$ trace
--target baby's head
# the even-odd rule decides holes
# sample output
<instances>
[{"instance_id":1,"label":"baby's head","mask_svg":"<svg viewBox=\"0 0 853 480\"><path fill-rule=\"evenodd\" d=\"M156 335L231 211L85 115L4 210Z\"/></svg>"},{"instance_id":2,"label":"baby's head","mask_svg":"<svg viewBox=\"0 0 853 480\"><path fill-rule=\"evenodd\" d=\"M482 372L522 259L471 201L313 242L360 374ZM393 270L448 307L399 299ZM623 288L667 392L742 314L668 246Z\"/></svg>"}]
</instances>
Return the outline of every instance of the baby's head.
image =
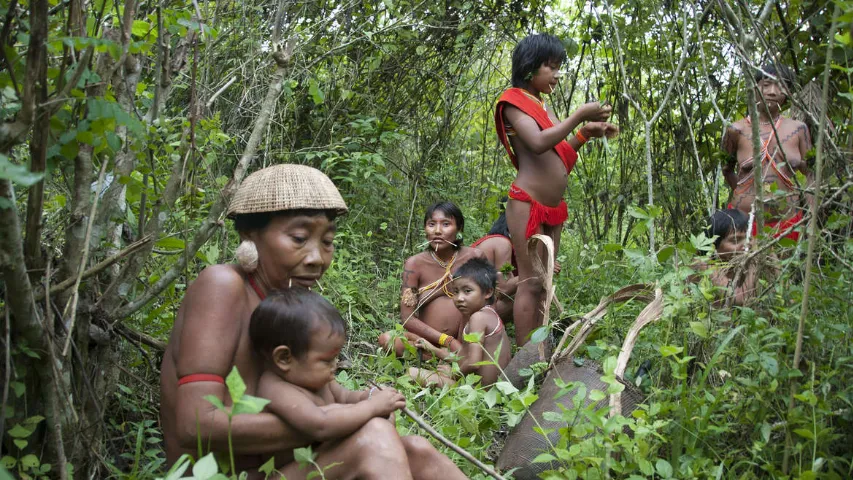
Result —
<instances>
[{"instance_id":1,"label":"baby's head","mask_svg":"<svg viewBox=\"0 0 853 480\"><path fill-rule=\"evenodd\" d=\"M725 210L719 210L709 217L707 221L708 226L706 232L708 239L716 236L715 243L716 253L720 260L729 261L736 254L743 251L746 245L748 220L747 216L739 210L735 209L727 209Z\"/></svg>"},{"instance_id":2,"label":"baby's head","mask_svg":"<svg viewBox=\"0 0 853 480\"><path fill-rule=\"evenodd\" d=\"M454 302L456 306L467 317L485 306L494 302L494 293L496 288L497 274L495 267L487 260L483 258L474 258L461 265L455 273L452 285L455 291Z\"/></svg>"},{"instance_id":3,"label":"baby's head","mask_svg":"<svg viewBox=\"0 0 853 480\"><path fill-rule=\"evenodd\" d=\"M260 303L251 316L249 332L253 350L265 361L266 368L273 371L288 382L315 392L334 379L338 355L346 340L346 324L337 309L320 295L302 287L294 287L289 289L273 293Z\"/></svg>"}]
</instances>

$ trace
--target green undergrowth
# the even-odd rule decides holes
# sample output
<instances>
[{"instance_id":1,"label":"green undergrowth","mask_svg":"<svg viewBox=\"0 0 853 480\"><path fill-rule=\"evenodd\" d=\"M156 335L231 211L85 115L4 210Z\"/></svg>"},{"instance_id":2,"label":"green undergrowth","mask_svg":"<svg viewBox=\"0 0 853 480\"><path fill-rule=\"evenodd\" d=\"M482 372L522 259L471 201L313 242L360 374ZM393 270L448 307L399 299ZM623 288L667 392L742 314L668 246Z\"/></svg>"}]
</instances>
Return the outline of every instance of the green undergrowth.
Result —
<instances>
[{"instance_id":1,"label":"green undergrowth","mask_svg":"<svg viewBox=\"0 0 853 480\"><path fill-rule=\"evenodd\" d=\"M785 478L781 467L787 443L790 453L788 478L850 478L853 471L849 446L853 440L853 356L850 271L833 263L820 264L813 279L800 368L792 368L802 297L802 252L793 247L784 252L780 278L761 284L762 297L748 307L730 309L711 308L718 293L701 274L698 282L687 282L696 249L708 249L709 242L700 236L678 245L664 246L654 258L628 245L583 245L566 234L559 257L564 269L555 279L559 299L566 308L561 318L554 317L550 336L558 339L567 324L594 308L600 298L632 283L656 284L664 294L664 315L641 332L624 379L637 385L646 399L629 417L609 417L607 408L561 408L573 399L576 406L584 396L597 400L625 387L611 375L625 333L644 305L636 301L613 306L589 337L577 356L602 364L609 391L588 391L584 385L567 383L548 418L565 420L560 442L538 456L540 461L558 461L560 470L547 473L545 478ZM387 245L377 253L376 238L343 224L334 263L323 280L323 293L337 305L349 323L350 340L343 353L345 367L337 377L347 388L364 389L372 382L395 387L407 396L409 407L450 440L490 465L494 463L504 438L537 397L537 385L544 373L539 367L526 388L518 390L505 381L484 389L471 374L455 387L438 390L418 387L405 375L408 366L431 366L411 353L399 360L380 352L375 345L379 332L395 328L397 318L399 251ZM148 479L164 473L160 439L156 426L156 398L145 387L120 387L112 428L121 441L111 447L114 478ZM428 435L400 413L395 417L400 434ZM471 478L486 478L473 466L435 441ZM132 371L151 372L147 359L129 350ZM645 362L649 374L636 380L637 369ZM838 250L853 258L849 244ZM299 457L310 464L310 451Z\"/></svg>"}]
</instances>

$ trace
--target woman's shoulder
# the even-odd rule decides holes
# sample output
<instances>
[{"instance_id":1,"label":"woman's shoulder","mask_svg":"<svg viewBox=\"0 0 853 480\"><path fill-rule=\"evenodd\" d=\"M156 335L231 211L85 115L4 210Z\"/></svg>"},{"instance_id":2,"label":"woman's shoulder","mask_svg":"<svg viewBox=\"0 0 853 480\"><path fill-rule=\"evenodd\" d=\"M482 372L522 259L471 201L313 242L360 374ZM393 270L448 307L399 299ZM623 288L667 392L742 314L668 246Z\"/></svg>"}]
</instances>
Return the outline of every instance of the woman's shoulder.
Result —
<instances>
[{"instance_id":1,"label":"woman's shoulder","mask_svg":"<svg viewBox=\"0 0 853 480\"><path fill-rule=\"evenodd\" d=\"M246 278L244 273L235 265L221 264L209 266L202 270L196 279L192 283L187 291L187 295L215 295L219 298L236 296L245 294L245 288Z\"/></svg>"}]
</instances>

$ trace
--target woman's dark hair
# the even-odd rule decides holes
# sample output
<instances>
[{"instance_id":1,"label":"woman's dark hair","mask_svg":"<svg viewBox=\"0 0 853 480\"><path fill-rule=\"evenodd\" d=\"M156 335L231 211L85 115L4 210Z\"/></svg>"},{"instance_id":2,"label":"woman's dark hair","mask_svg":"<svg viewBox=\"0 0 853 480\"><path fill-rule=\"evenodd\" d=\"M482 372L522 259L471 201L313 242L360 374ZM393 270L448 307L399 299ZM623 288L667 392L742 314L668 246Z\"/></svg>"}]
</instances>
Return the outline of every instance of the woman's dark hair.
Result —
<instances>
[{"instance_id":1,"label":"woman's dark hair","mask_svg":"<svg viewBox=\"0 0 853 480\"><path fill-rule=\"evenodd\" d=\"M293 287L286 290L277 291L267 296L253 312L250 320L249 335L253 350L263 358L269 358L275 348L279 346L287 346L294 357L301 357L310 347L311 336L320 321L326 322L331 328L331 334L346 335L346 324L337 309L322 296L303 287Z\"/></svg>"},{"instance_id":2,"label":"woman's dark hair","mask_svg":"<svg viewBox=\"0 0 853 480\"><path fill-rule=\"evenodd\" d=\"M505 212L501 212L498 218L495 220L488 233L488 235L501 235L508 238L510 237Z\"/></svg>"},{"instance_id":3,"label":"woman's dark hair","mask_svg":"<svg viewBox=\"0 0 853 480\"><path fill-rule=\"evenodd\" d=\"M331 221L335 219L337 215L337 211L331 210L303 209L296 209L292 210L285 210L269 212L249 213L233 215L234 226L237 231L241 233L247 233L265 228L273 218L281 216L307 216L311 217L315 216L324 215Z\"/></svg>"},{"instance_id":4,"label":"woman's dark hair","mask_svg":"<svg viewBox=\"0 0 853 480\"><path fill-rule=\"evenodd\" d=\"M748 224L748 217L742 211L735 209L727 209L723 210L718 210L707 219L706 238L716 237L714 244L718 249L723 239L733 231L738 232L746 232Z\"/></svg>"},{"instance_id":5,"label":"woman's dark hair","mask_svg":"<svg viewBox=\"0 0 853 480\"><path fill-rule=\"evenodd\" d=\"M785 65L774 63L768 63L756 71L754 78L756 84L765 79L777 81L785 86L787 90L786 95L794 89L796 79L793 71Z\"/></svg>"},{"instance_id":6,"label":"woman's dark hair","mask_svg":"<svg viewBox=\"0 0 853 480\"><path fill-rule=\"evenodd\" d=\"M461 210L458 206L451 202L447 201L439 201L429 206L426 211L424 217L424 227L436 211L442 212L446 215L454 218L460 235L457 236L457 245L461 247L462 238L461 233L464 229L464 217Z\"/></svg>"},{"instance_id":7,"label":"woman's dark hair","mask_svg":"<svg viewBox=\"0 0 853 480\"><path fill-rule=\"evenodd\" d=\"M476 283L484 293L488 289L493 289L493 294L487 300L487 304L493 303L494 299L494 292L497 282L497 272L494 266L485 258L473 258L460 266L454 275L454 279L463 278L469 279Z\"/></svg>"},{"instance_id":8,"label":"woman's dark hair","mask_svg":"<svg viewBox=\"0 0 853 480\"><path fill-rule=\"evenodd\" d=\"M555 36L547 34L537 34L528 36L520 41L513 50L512 57L512 69L511 82L514 87L524 87L535 72L543 63L550 62L562 64L567 60L566 50L560 39Z\"/></svg>"}]
</instances>

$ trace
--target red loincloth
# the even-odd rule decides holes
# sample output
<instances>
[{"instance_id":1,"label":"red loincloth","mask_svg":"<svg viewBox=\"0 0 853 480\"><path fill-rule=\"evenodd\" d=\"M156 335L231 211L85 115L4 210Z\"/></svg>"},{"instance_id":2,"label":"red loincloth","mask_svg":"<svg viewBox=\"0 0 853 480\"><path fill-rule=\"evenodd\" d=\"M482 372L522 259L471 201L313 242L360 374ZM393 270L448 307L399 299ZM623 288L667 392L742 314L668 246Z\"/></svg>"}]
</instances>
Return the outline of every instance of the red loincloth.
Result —
<instances>
[{"instance_id":1,"label":"red loincloth","mask_svg":"<svg viewBox=\"0 0 853 480\"><path fill-rule=\"evenodd\" d=\"M513 183L508 193L509 198L531 204L530 212L525 235L527 239L536 234L540 225L558 226L567 220L568 216L566 201L562 200L558 206L554 207L546 206L536 201L526 192Z\"/></svg>"},{"instance_id":2,"label":"red loincloth","mask_svg":"<svg viewBox=\"0 0 853 480\"><path fill-rule=\"evenodd\" d=\"M519 88L510 88L504 92L498 100L495 111L495 120L496 128L499 139L504 146L515 168L518 169L518 161L512 149L506 131L503 110L506 104L514 106L535 120L541 131L554 126L546 111ZM563 162L568 175L572 170L577 160L577 153L564 139L553 148Z\"/></svg>"}]
</instances>

